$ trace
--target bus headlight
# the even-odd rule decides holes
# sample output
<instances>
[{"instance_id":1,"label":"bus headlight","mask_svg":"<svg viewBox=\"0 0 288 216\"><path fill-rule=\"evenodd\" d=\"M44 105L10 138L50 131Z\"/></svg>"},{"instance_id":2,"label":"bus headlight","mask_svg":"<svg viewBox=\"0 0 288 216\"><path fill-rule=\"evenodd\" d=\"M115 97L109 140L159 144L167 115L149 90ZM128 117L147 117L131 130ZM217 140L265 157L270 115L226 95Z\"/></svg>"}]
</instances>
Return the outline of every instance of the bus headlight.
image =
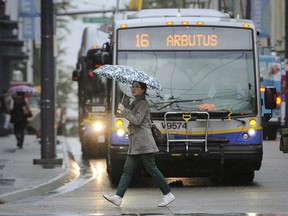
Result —
<instances>
[{"instance_id":1,"label":"bus headlight","mask_svg":"<svg viewBox=\"0 0 288 216\"><path fill-rule=\"evenodd\" d=\"M122 129L118 129L117 131L117 135L120 137L123 137L125 133L126 132Z\"/></svg>"},{"instance_id":2,"label":"bus headlight","mask_svg":"<svg viewBox=\"0 0 288 216\"><path fill-rule=\"evenodd\" d=\"M255 129L252 129L252 128L248 130L249 137L250 136L254 136L256 133Z\"/></svg>"},{"instance_id":3,"label":"bus headlight","mask_svg":"<svg viewBox=\"0 0 288 216\"><path fill-rule=\"evenodd\" d=\"M249 129L247 133L243 133L242 136L243 139L246 140L250 137L251 137L255 136L256 132L255 129L251 128L252 129Z\"/></svg>"},{"instance_id":4,"label":"bus headlight","mask_svg":"<svg viewBox=\"0 0 288 216\"><path fill-rule=\"evenodd\" d=\"M94 131L98 132L103 130L104 126L102 122L94 122L92 126L94 130Z\"/></svg>"},{"instance_id":5,"label":"bus headlight","mask_svg":"<svg viewBox=\"0 0 288 216\"><path fill-rule=\"evenodd\" d=\"M243 139L245 140L249 138L249 135L246 133L245 132L242 136Z\"/></svg>"}]
</instances>

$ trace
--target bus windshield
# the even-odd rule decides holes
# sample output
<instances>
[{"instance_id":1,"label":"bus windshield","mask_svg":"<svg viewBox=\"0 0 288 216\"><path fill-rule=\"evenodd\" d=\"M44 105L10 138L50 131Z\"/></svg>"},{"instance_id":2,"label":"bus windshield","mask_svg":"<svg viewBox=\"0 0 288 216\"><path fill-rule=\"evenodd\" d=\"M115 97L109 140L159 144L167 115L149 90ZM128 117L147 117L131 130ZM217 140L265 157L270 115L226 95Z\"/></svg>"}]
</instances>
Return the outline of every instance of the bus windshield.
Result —
<instances>
[{"instance_id":1,"label":"bus windshield","mask_svg":"<svg viewBox=\"0 0 288 216\"><path fill-rule=\"evenodd\" d=\"M245 51L197 52L157 52L118 52L118 64L128 65L133 66L146 72L159 80L163 89L162 91L154 90L148 90L149 95L148 100L151 105L152 111L159 112L192 110L197 109L197 105L202 104L213 104L216 109L228 109L235 114L251 114L256 112L256 95L253 58L252 51ZM117 94L119 99L125 91L127 105L131 103L132 95L126 88L126 84L118 83Z\"/></svg>"},{"instance_id":2,"label":"bus windshield","mask_svg":"<svg viewBox=\"0 0 288 216\"><path fill-rule=\"evenodd\" d=\"M118 31L117 58L117 64L133 66L145 72L158 79L162 86L163 90L148 90L149 97L147 98L153 112L183 111L198 110L200 104L206 104L210 105L217 110L229 109L233 115L249 115L256 114L257 110L256 94L255 61L253 54L252 37L251 31L247 29L204 27L185 28L181 27L161 27L157 28L138 28ZM124 92L126 94L124 105L128 106L133 99L131 94L125 84L117 83L116 94L119 102ZM124 37L129 37L129 40L124 40ZM161 34L157 37L157 33Z\"/></svg>"}]
</instances>

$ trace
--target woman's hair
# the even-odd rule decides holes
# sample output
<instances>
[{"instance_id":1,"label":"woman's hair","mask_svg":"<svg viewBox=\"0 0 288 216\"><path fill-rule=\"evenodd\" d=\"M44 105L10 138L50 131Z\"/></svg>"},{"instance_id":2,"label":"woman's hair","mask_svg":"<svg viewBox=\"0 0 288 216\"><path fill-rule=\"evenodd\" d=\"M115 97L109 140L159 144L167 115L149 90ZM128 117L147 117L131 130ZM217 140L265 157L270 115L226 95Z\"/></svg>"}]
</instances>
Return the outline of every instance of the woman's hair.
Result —
<instances>
[{"instance_id":1,"label":"woman's hair","mask_svg":"<svg viewBox=\"0 0 288 216\"><path fill-rule=\"evenodd\" d=\"M138 84L142 87L140 88L144 90L144 94L147 95L149 94L146 93L147 89L147 85L148 84L137 81L133 81L138 83L140 83Z\"/></svg>"},{"instance_id":2,"label":"woman's hair","mask_svg":"<svg viewBox=\"0 0 288 216\"><path fill-rule=\"evenodd\" d=\"M140 84L141 88L145 90L145 93L147 89L147 85L145 83L139 82L138 83Z\"/></svg>"}]
</instances>

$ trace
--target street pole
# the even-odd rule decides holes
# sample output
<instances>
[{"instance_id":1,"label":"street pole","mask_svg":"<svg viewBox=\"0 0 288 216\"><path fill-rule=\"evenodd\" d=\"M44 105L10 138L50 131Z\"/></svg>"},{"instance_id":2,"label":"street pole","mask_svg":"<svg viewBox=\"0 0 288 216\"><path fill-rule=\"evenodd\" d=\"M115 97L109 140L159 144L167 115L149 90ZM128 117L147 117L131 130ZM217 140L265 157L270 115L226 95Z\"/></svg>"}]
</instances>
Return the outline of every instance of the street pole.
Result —
<instances>
[{"instance_id":1,"label":"street pole","mask_svg":"<svg viewBox=\"0 0 288 216\"><path fill-rule=\"evenodd\" d=\"M271 1L271 10L269 11L271 11L270 15L271 13L270 26L271 31L270 38L270 45L273 52L275 51L275 2L273 1Z\"/></svg>"},{"instance_id":2,"label":"street pole","mask_svg":"<svg viewBox=\"0 0 288 216\"><path fill-rule=\"evenodd\" d=\"M41 0L41 159L34 159L34 164L62 164L62 159L56 159L56 152L55 148L56 144L55 113L55 68L53 43L54 29L54 21L53 0Z\"/></svg>"}]
</instances>

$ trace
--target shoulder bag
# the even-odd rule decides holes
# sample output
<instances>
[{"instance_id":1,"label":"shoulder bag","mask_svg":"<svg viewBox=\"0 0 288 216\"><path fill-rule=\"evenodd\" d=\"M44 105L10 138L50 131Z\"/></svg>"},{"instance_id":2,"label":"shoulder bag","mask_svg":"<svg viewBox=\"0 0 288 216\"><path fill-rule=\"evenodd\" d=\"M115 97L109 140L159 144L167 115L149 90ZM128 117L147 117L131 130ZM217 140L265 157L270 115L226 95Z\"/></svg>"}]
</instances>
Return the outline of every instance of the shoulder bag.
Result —
<instances>
[{"instance_id":1,"label":"shoulder bag","mask_svg":"<svg viewBox=\"0 0 288 216\"><path fill-rule=\"evenodd\" d=\"M23 105L25 106L22 106L23 111L23 115L28 118L32 117L32 113L28 105Z\"/></svg>"},{"instance_id":2,"label":"shoulder bag","mask_svg":"<svg viewBox=\"0 0 288 216\"><path fill-rule=\"evenodd\" d=\"M151 129L153 137L157 145L160 145L163 141L163 137L161 132L153 122L152 118L151 117L151 122L150 126L151 124Z\"/></svg>"}]
</instances>

